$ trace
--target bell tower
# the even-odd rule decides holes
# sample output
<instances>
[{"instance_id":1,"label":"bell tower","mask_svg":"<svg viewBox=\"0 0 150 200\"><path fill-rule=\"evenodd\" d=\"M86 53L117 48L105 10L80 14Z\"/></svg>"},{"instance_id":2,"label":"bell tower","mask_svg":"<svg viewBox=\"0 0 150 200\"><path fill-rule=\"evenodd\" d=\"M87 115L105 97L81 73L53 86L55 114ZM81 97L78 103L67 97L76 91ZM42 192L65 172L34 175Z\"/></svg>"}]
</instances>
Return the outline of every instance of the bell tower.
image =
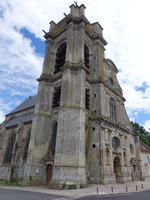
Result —
<instances>
[{"instance_id":1,"label":"bell tower","mask_svg":"<svg viewBox=\"0 0 150 200\"><path fill-rule=\"evenodd\" d=\"M32 132L29 147L27 164L24 173L24 180L27 181L31 177L31 183L48 183L52 187L60 187L63 183L70 184L87 184L86 171L86 143L86 126L88 115L90 110L94 109L91 104L91 82L95 83L95 89L97 86L97 81L103 80L104 76L104 68L103 64L104 54L104 46L107 44L102 35L102 27L97 23L90 24L90 23L84 15L85 7L83 4L79 6L72 4L70 7L70 13L67 15L58 23L51 21L49 32L45 33L46 44L46 48L42 73L38 81L39 82L37 100L34 117L32 125ZM47 165L52 168L50 177L47 177ZM100 105L96 110L100 113Z\"/></svg>"}]
</instances>

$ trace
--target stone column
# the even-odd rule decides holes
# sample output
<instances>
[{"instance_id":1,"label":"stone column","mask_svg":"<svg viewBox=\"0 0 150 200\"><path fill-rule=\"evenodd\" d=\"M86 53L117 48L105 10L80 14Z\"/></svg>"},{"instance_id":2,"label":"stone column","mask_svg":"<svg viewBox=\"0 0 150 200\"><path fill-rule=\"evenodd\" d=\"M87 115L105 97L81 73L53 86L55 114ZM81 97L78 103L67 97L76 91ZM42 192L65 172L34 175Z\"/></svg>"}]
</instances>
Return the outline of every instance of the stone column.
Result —
<instances>
[{"instance_id":1,"label":"stone column","mask_svg":"<svg viewBox=\"0 0 150 200\"><path fill-rule=\"evenodd\" d=\"M92 64L95 66L93 66L95 69L97 73L96 75L95 73L95 77L92 78L96 79L99 79L104 80L104 61L103 63L104 57L104 47L102 47L102 46L99 41L100 40L95 40L93 43L94 54L93 57Z\"/></svg>"},{"instance_id":2,"label":"stone column","mask_svg":"<svg viewBox=\"0 0 150 200\"><path fill-rule=\"evenodd\" d=\"M53 174L52 180L49 187L56 187L60 188L63 183L70 184L75 184L77 185L86 183L85 166L85 111L84 109L85 105L83 104L85 97L85 71L80 70L75 74L68 70L63 71L62 83L61 106L58 113L58 125L57 134L56 147ZM71 92L70 88L73 88L74 91L73 94ZM71 95L73 96L71 99Z\"/></svg>"},{"instance_id":3,"label":"stone column","mask_svg":"<svg viewBox=\"0 0 150 200\"><path fill-rule=\"evenodd\" d=\"M101 135L100 146L100 155L101 159L100 157L101 163L100 161L101 165L101 168L100 166L101 171L100 178L100 183L102 184L106 183L104 182L105 174L105 164L106 166L105 157L105 139L104 132L104 128L102 127L103 125L101 127L100 133L101 131L100 137Z\"/></svg>"},{"instance_id":4,"label":"stone column","mask_svg":"<svg viewBox=\"0 0 150 200\"><path fill-rule=\"evenodd\" d=\"M74 26L72 22L68 25L67 30L67 43L66 58L66 62L68 62L68 61L72 63L73 61L74 63L74 53L75 55L74 48L74 35L76 38L76 30L74 30Z\"/></svg>"},{"instance_id":5,"label":"stone column","mask_svg":"<svg viewBox=\"0 0 150 200\"><path fill-rule=\"evenodd\" d=\"M47 39L46 43L46 47L44 60L42 73L47 74L52 74L54 70L54 53L53 42L50 38L48 39Z\"/></svg>"}]
</instances>

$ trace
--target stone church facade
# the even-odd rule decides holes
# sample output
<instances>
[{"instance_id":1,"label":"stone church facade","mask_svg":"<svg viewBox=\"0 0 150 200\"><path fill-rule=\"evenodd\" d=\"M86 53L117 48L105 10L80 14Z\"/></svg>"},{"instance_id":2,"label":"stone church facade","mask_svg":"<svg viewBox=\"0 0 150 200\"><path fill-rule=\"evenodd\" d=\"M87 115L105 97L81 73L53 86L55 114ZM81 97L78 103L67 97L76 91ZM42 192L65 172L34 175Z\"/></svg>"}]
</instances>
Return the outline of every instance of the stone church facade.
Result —
<instances>
[{"instance_id":1,"label":"stone church facade","mask_svg":"<svg viewBox=\"0 0 150 200\"><path fill-rule=\"evenodd\" d=\"M79 6L73 3L70 7L70 13L63 18L59 23L51 22L49 31L44 36L46 40L46 49L42 73L38 80L39 83L37 95L27 99L14 110L10 113L6 115L5 121L1 124L0 133L0 179L5 180L17 180L23 184L46 184L52 187L59 188L65 183L66 185L73 184L78 185L92 183L108 184L121 183L138 180L142 178L141 170L139 136L134 132L132 124L129 120L124 105L125 99L117 79L118 70L114 63L109 59L104 57L105 46L107 43L103 37L103 29L98 22L91 24L84 15L85 7L83 4Z\"/></svg>"}]
</instances>

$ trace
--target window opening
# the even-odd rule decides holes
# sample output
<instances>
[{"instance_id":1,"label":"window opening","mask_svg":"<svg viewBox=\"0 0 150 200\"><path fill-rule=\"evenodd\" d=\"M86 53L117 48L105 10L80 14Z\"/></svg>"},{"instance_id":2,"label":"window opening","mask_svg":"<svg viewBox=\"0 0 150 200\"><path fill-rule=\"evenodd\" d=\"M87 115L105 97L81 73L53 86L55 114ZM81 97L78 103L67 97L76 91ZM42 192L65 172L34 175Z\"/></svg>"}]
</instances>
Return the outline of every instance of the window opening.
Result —
<instances>
[{"instance_id":1,"label":"window opening","mask_svg":"<svg viewBox=\"0 0 150 200\"><path fill-rule=\"evenodd\" d=\"M117 151L118 150L120 146L120 142L119 138L115 136L115 137L112 138L112 146L115 151Z\"/></svg>"},{"instance_id":2,"label":"window opening","mask_svg":"<svg viewBox=\"0 0 150 200\"><path fill-rule=\"evenodd\" d=\"M62 43L58 48L57 50L55 64L55 68L54 73L56 73L60 71L61 69L60 68L64 65L66 56L66 43Z\"/></svg>"},{"instance_id":3,"label":"window opening","mask_svg":"<svg viewBox=\"0 0 150 200\"><path fill-rule=\"evenodd\" d=\"M89 55L89 50L87 46L85 44L84 46L84 58L85 66L89 71L89 60L90 62Z\"/></svg>"},{"instance_id":4,"label":"window opening","mask_svg":"<svg viewBox=\"0 0 150 200\"><path fill-rule=\"evenodd\" d=\"M109 100L110 116L113 121L116 121L116 107L115 100L111 97Z\"/></svg>"},{"instance_id":5,"label":"window opening","mask_svg":"<svg viewBox=\"0 0 150 200\"><path fill-rule=\"evenodd\" d=\"M110 154L109 149L107 146L106 151L106 163L109 164L109 152Z\"/></svg>"},{"instance_id":6,"label":"window opening","mask_svg":"<svg viewBox=\"0 0 150 200\"><path fill-rule=\"evenodd\" d=\"M129 149L130 149L130 153L133 154L134 154L134 148L132 144L130 144Z\"/></svg>"},{"instance_id":7,"label":"window opening","mask_svg":"<svg viewBox=\"0 0 150 200\"><path fill-rule=\"evenodd\" d=\"M53 130L52 143L52 154L54 157L55 153L56 142L57 128L57 121L54 125Z\"/></svg>"},{"instance_id":8,"label":"window opening","mask_svg":"<svg viewBox=\"0 0 150 200\"><path fill-rule=\"evenodd\" d=\"M85 108L89 110L89 89L86 88L85 91Z\"/></svg>"},{"instance_id":9,"label":"window opening","mask_svg":"<svg viewBox=\"0 0 150 200\"><path fill-rule=\"evenodd\" d=\"M60 102L61 92L61 87L58 87L54 89L53 98L53 108L56 107L60 106Z\"/></svg>"},{"instance_id":10,"label":"window opening","mask_svg":"<svg viewBox=\"0 0 150 200\"><path fill-rule=\"evenodd\" d=\"M109 78L110 86L113 87L114 85L114 80L111 78Z\"/></svg>"},{"instance_id":11,"label":"window opening","mask_svg":"<svg viewBox=\"0 0 150 200\"><path fill-rule=\"evenodd\" d=\"M16 135L14 134L13 133L9 139L6 151L4 161L4 163L11 163L12 155L13 148L15 141L15 139Z\"/></svg>"},{"instance_id":12,"label":"window opening","mask_svg":"<svg viewBox=\"0 0 150 200\"><path fill-rule=\"evenodd\" d=\"M126 167L127 163L127 159L126 152L123 152L124 158L124 164Z\"/></svg>"}]
</instances>

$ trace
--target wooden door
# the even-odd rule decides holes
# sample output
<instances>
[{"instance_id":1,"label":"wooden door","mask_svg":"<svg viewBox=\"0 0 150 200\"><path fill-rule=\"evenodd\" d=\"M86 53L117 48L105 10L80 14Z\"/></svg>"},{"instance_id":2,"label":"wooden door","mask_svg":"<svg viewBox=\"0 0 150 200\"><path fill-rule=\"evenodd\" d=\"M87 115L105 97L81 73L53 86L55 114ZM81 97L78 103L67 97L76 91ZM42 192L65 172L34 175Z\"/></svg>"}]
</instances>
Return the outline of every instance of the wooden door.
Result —
<instances>
[{"instance_id":1,"label":"wooden door","mask_svg":"<svg viewBox=\"0 0 150 200\"><path fill-rule=\"evenodd\" d=\"M114 173L116 177L116 183L121 183L121 171L120 158L119 157L115 157L114 162Z\"/></svg>"},{"instance_id":2,"label":"wooden door","mask_svg":"<svg viewBox=\"0 0 150 200\"><path fill-rule=\"evenodd\" d=\"M52 172L53 168L51 164L48 164L46 167L46 184L48 185L50 182L52 178Z\"/></svg>"}]
</instances>

